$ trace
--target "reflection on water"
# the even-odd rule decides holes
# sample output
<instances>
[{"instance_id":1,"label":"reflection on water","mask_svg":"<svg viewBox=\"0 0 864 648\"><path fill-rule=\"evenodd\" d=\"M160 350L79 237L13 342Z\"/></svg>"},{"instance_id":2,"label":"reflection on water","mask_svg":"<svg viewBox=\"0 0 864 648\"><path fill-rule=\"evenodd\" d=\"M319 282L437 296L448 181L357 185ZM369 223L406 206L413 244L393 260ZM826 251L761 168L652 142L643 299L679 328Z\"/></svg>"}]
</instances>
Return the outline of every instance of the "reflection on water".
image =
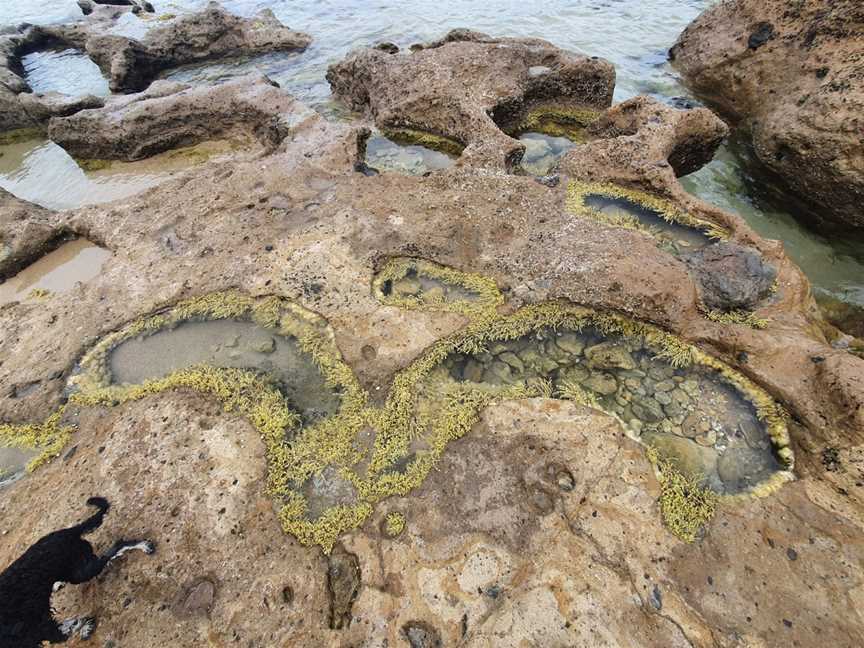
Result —
<instances>
[{"instance_id":1,"label":"reflection on water","mask_svg":"<svg viewBox=\"0 0 864 648\"><path fill-rule=\"evenodd\" d=\"M194 164L231 151L237 146L229 142L205 142L196 146L167 152L138 162L126 163L116 162L105 168L85 172L68 153L56 144L43 139L36 139L0 147L0 186L20 198L53 209L67 209L125 198L163 182L174 172L190 167Z\"/></svg>"},{"instance_id":2,"label":"reflection on water","mask_svg":"<svg viewBox=\"0 0 864 648\"><path fill-rule=\"evenodd\" d=\"M527 132L517 137L525 146L525 151L520 164L522 170L530 175L543 176L551 172L566 152L573 148L576 144L566 137L556 137L536 132Z\"/></svg>"},{"instance_id":3,"label":"reflection on water","mask_svg":"<svg viewBox=\"0 0 864 648\"><path fill-rule=\"evenodd\" d=\"M424 146L413 144L401 144L381 135L376 135L369 138L366 142L366 161L367 165L381 172L391 172L415 175L422 175L429 172L449 167L454 164L454 159L446 154L431 149Z\"/></svg>"},{"instance_id":4,"label":"reflection on water","mask_svg":"<svg viewBox=\"0 0 864 648\"><path fill-rule=\"evenodd\" d=\"M212 321L193 321L144 337L134 338L120 344L110 355L110 369L113 382L117 384L139 384L149 379L162 378L178 370L201 365L255 369L271 375L276 378L289 403L309 421L335 412L339 405L339 398L332 388L328 387L322 374L309 355L301 351L295 340L278 334L249 321L216 320Z\"/></svg>"},{"instance_id":5,"label":"reflection on water","mask_svg":"<svg viewBox=\"0 0 864 648\"><path fill-rule=\"evenodd\" d=\"M47 290L53 292L67 292L80 282L85 282L97 276L106 260L111 256L111 252L84 239L75 239L64 244L52 252L46 255L0 285L0 305L14 301L23 301L33 290Z\"/></svg>"},{"instance_id":6,"label":"reflection on water","mask_svg":"<svg viewBox=\"0 0 864 648\"><path fill-rule=\"evenodd\" d=\"M864 235L827 238L801 224L794 215L778 209L756 195L752 182L740 165L742 153L735 141L720 149L712 162L697 172L682 179L682 183L689 192L723 209L739 214L763 237L783 241L785 251L805 273L813 285L816 298L831 298L864 310Z\"/></svg>"},{"instance_id":7,"label":"reflection on water","mask_svg":"<svg viewBox=\"0 0 864 648\"><path fill-rule=\"evenodd\" d=\"M701 249L712 243L712 239L701 230L666 220L660 213L624 198L611 197L598 194L588 194L584 201L586 206L615 219L620 219L623 223L633 218L642 227L646 228L660 243L662 248L676 255Z\"/></svg>"},{"instance_id":8,"label":"reflection on water","mask_svg":"<svg viewBox=\"0 0 864 648\"><path fill-rule=\"evenodd\" d=\"M35 93L58 92L62 94L73 96L87 95L106 96L110 94L108 82L102 75L98 67L85 54L73 49L34 52L23 57L22 62L27 82Z\"/></svg>"}]
</instances>

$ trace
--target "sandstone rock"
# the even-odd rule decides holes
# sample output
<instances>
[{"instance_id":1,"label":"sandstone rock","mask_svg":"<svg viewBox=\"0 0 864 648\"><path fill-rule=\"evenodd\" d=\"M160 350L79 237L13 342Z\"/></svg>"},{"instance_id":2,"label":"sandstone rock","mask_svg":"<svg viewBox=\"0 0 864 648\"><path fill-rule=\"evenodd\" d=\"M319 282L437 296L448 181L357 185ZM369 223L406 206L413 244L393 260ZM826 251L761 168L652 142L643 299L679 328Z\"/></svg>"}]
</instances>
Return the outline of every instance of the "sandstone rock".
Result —
<instances>
[{"instance_id":1,"label":"sandstone rock","mask_svg":"<svg viewBox=\"0 0 864 648\"><path fill-rule=\"evenodd\" d=\"M284 534L271 496L262 439L249 424L202 395L178 390L121 406L69 408L77 449L0 492L0 564L8 564L44 533L81 519L83 499L97 491L112 500L112 513L92 540L103 547L118 537L152 537L160 545L157 557L129 556L122 572L62 591L52 602L63 617L97 609L101 622L95 640L145 648L173 645L408 645L403 628L427 624L445 645L477 647L632 645L711 648L718 646L786 646L791 635L782 619L795 621L794 638L803 647L860 644L864 629L854 598L863 579L864 537L854 469L825 472L820 451L830 442L846 467L860 462L864 424L864 363L828 345L816 331L808 283L781 251L747 229L736 216L713 210L679 192L667 155L680 140L674 124L686 118L659 110L656 124L648 117L635 134L598 139L571 151L561 188L551 189L526 178L463 165L431 178L355 174L357 131L310 114L270 156L202 164L138 196L50 215L61 226L85 233L114 251L102 274L71 295L0 307L0 385L37 385L21 395L0 392L0 421L39 422L65 400L66 375L96 339L180 299L232 287L254 295L286 295L326 318L347 365L376 404L399 372L438 342L468 327L461 313L383 307L369 289L384 257L416 256L489 277L508 290L502 310L545 300L577 303L651 322L740 368L739 349L747 351L746 373L794 412L793 443L802 450L796 479L768 498L739 498L721 507L697 544L680 543L664 528L658 514L659 488L642 446L629 439L614 418L571 403L542 399L494 404L445 452L421 487L382 502L366 525L343 536L334 560ZM645 239L570 215L564 208L566 182L587 174L650 188L684 209L715 218L776 265L783 289L771 306L777 325L765 331L708 323L699 310L695 287L684 265ZM218 590L207 618L179 621L169 604L202 573L202 563L214 569ZM381 535L381 521L393 510L411 512L406 529L396 539ZM165 254L165 231L183 241L182 253ZM697 380L689 375L680 385L699 397ZM568 466L572 479L558 480L559 466ZM292 606L285 599L286 582L295 590ZM792 564L785 549L794 546L800 555Z\"/></svg>"},{"instance_id":2,"label":"sandstone rock","mask_svg":"<svg viewBox=\"0 0 864 648\"><path fill-rule=\"evenodd\" d=\"M173 148L191 145L210 139L224 139L242 135L254 140L269 151L275 149L297 124L310 115L311 111L297 102L266 77L252 75L216 86L188 86L160 80L143 93L110 99L102 109L82 111L68 117L52 119L49 124L49 137L75 157L86 159L103 159L136 160Z\"/></svg>"},{"instance_id":3,"label":"sandstone rock","mask_svg":"<svg viewBox=\"0 0 864 648\"><path fill-rule=\"evenodd\" d=\"M606 342L587 348L584 353L589 365L593 368L604 369L619 369L630 370L635 369L636 365L631 354L622 344L615 342Z\"/></svg>"},{"instance_id":4,"label":"sandstone rock","mask_svg":"<svg viewBox=\"0 0 864 648\"><path fill-rule=\"evenodd\" d=\"M770 294L777 275L776 269L767 263L758 252L734 243L719 242L687 255L685 259L699 282L702 300L708 308L725 312L738 309L744 310L751 309Z\"/></svg>"},{"instance_id":5,"label":"sandstone rock","mask_svg":"<svg viewBox=\"0 0 864 648\"><path fill-rule=\"evenodd\" d=\"M0 188L0 280L8 279L20 269L51 249L62 237L64 233L63 228L58 225L51 212L33 204L18 199L4 190Z\"/></svg>"},{"instance_id":6,"label":"sandstone rock","mask_svg":"<svg viewBox=\"0 0 864 648\"><path fill-rule=\"evenodd\" d=\"M611 374L605 373L595 373L583 382L584 386L602 395L610 395L616 392L618 388L616 380Z\"/></svg>"},{"instance_id":7,"label":"sandstone rock","mask_svg":"<svg viewBox=\"0 0 864 648\"><path fill-rule=\"evenodd\" d=\"M861 144L861 117L864 106L860 53L864 48L864 6L857 0L839 0L827 3L816 0L802 0L792 3L782 0L735 0L710 7L685 30L669 54L689 85L704 99L734 121L740 122L742 131L749 133L759 161L813 208L816 215L845 226L864 228L864 155Z\"/></svg>"},{"instance_id":8,"label":"sandstone rock","mask_svg":"<svg viewBox=\"0 0 864 648\"><path fill-rule=\"evenodd\" d=\"M112 91L129 93L143 90L160 71L188 63L222 57L251 55L277 51L296 51L305 49L312 40L308 35L291 30L280 23L268 8L249 19L241 18L227 12L217 3L211 2L203 11L194 14L184 15L149 31L143 41L116 35L95 35L87 39L86 51L108 79Z\"/></svg>"},{"instance_id":9,"label":"sandstone rock","mask_svg":"<svg viewBox=\"0 0 864 648\"><path fill-rule=\"evenodd\" d=\"M475 164L503 168L507 160L522 154L523 146L503 133L496 123L525 111L538 102L551 102L597 110L607 108L611 102L615 76L613 67L605 60L573 54L538 39L495 38L466 30L453 30L443 39L406 54L391 54L372 48L357 51L328 69L327 78L335 94L355 110L367 111L380 128L405 128L422 130L445 136L467 147L462 158L473 159ZM542 75L530 74L530 70L538 65L549 67L551 72Z\"/></svg>"}]
</instances>

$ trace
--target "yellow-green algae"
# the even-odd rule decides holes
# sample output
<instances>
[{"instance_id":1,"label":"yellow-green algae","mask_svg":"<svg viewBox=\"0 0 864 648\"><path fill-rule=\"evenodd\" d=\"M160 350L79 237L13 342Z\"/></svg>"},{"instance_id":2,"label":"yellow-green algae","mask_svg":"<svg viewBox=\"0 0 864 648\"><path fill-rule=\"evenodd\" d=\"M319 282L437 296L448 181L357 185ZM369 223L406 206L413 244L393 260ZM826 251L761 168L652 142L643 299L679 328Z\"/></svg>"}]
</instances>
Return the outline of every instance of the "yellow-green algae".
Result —
<instances>
[{"instance_id":1,"label":"yellow-green algae","mask_svg":"<svg viewBox=\"0 0 864 648\"><path fill-rule=\"evenodd\" d=\"M30 128L22 128L0 133L0 146L6 146L38 139L42 139L46 136L44 130L36 127Z\"/></svg>"},{"instance_id":2,"label":"yellow-green algae","mask_svg":"<svg viewBox=\"0 0 864 648\"><path fill-rule=\"evenodd\" d=\"M373 281L373 292L377 299L386 305L410 310L447 311L459 313L472 318L493 311L505 301L494 280L481 275L462 272L433 262L414 258L399 257L389 260L376 275ZM383 287L388 283L394 284L413 271L420 277L431 279L475 295L477 299L461 299L448 301L442 293L421 292L418 296L398 296L394 294L385 294Z\"/></svg>"},{"instance_id":3,"label":"yellow-green algae","mask_svg":"<svg viewBox=\"0 0 864 648\"><path fill-rule=\"evenodd\" d=\"M668 222L701 231L710 238L718 240L727 240L730 234L725 228L715 223L697 218L678 207L672 202L651 194L610 183L588 183L573 181L568 184L567 197L567 207L569 212L574 215L592 218L610 226L638 230L654 236L652 229L642 223L635 217L631 219L621 216L611 216L589 206L586 201L589 196L597 195L613 199L624 199L655 212Z\"/></svg>"},{"instance_id":4,"label":"yellow-green algae","mask_svg":"<svg viewBox=\"0 0 864 648\"><path fill-rule=\"evenodd\" d=\"M426 131L415 129L390 127L382 129L382 132L385 137L398 144L407 145L416 145L423 146L432 150L454 157L459 157L464 150L465 146L459 142L451 138Z\"/></svg>"},{"instance_id":5,"label":"yellow-green algae","mask_svg":"<svg viewBox=\"0 0 864 648\"><path fill-rule=\"evenodd\" d=\"M675 536L686 542L694 542L703 526L713 517L719 499L717 494L702 485L697 478L685 475L676 468L672 462L661 457L655 447L649 447L646 452L649 459L656 468L661 491L659 502L662 517L665 525Z\"/></svg>"},{"instance_id":6,"label":"yellow-green algae","mask_svg":"<svg viewBox=\"0 0 864 648\"><path fill-rule=\"evenodd\" d=\"M761 330L766 328L770 324L770 320L758 316L753 312L738 310L726 312L715 310L704 310L705 318L715 322L727 324L737 324L747 326L754 329Z\"/></svg>"},{"instance_id":7,"label":"yellow-green algae","mask_svg":"<svg viewBox=\"0 0 864 648\"><path fill-rule=\"evenodd\" d=\"M600 116L600 112L588 108L568 107L555 104L532 106L520 120L511 125L506 126L504 132L512 137L517 137L521 134L528 132L538 132L554 137L564 137L576 143L581 143L587 140L585 129Z\"/></svg>"},{"instance_id":8,"label":"yellow-green algae","mask_svg":"<svg viewBox=\"0 0 864 648\"><path fill-rule=\"evenodd\" d=\"M12 447L40 451L40 453L28 463L27 470L32 471L48 462L59 455L71 437L74 428L63 425L61 421L65 410L64 406L40 423L19 425L0 423L0 446Z\"/></svg>"},{"instance_id":9,"label":"yellow-green algae","mask_svg":"<svg viewBox=\"0 0 864 648\"><path fill-rule=\"evenodd\" d=\"M730 234L725 228L715 223L697 218L676 206L672 202L650 194L609 183L585 183L573 181L568 184L567 201L568 211L573 215L589 217L610 226L638 231L656 238L658 233L654 228L641 222L636 216L621 214L607 214L588 205L586 200L589 196L598 195L613 199L624 199L657 213L668 222L701 231L709 238L717 240L727 240ZM729 312L724 312L703 308L706 319L720 323L744 325L754 329L765 329L770 321L751 312L737 310ZM771 292L777 291L774 285Z\"/></svg>"},{"instance_id":10,"label":"yellow-green algae","mask_svg":"<svg viewBox=\"0 0 864 648\"><path fill-rule=\"evenodd\" d=\"M384 531L387 536L391 538L394 538L400 535L404 531L406 523L404 515L398 512L392 512L385 515L384 527Z\"/></svg>"},{"instance_id":11,"label":"yellow-green algae","mask_svg":"<svg viewBox=\"0 0 864 648\"><path fill-rule=\"evenodd\" d=\"M319 545L328 554L341 534L366 522L381 499L408 494L420 485L439 462L449 443L469 432L485 407L504 400L539 396L567 398L590 406L596 402L575 385L553 395L550 381L536 380L493 388L461 384L448 386L441 392L426 380L450 353L477 354L494 342L512 340L545 327L574 330L592 326L607 335L640 336L654 352L677 366L697 364L713 368L753 404L786 469L751 491L764 495L789 478L793 462L783 412L767 393L736 371L676 337L651 325L569 304L549 303L528 306L510 315L499 315L496 308L504 301L491 280L420 261L401 259L388 264L375 280L378 297L382 276L397 276L408 267L479 293L482 299L455 307L472 319L467 329L436 342L419 358L396 376L384 407L371 407L352 370L343 362L329 325L319 316L279 297L254 298L238 292L215 293L185 301L106 336L81 359L82 372L69 382L78 390L70 400L79 405L114 405L175 389L189 389L216 397L228 411L245 416L264 438L268 463L268 490L276 502L282 527L305 545ZM217 319L246 318L280 334L294 336L301 350L309 354L333 389L338 389L342 400L338 413L303 429L274 384L254 371L196 366L140 385L112 385L107 361L110 350L128 338L152 333L191 319ZM314 519L308 519L309 504L302 493L303 484L329 466L356 488L356 504L332 506ZM56 456L69 438L69 430L60 426L61 411L39 426L0 426L0 443L46 449L37 461ZM376 431L373 447L364 450L355 442L364 428ZM409 300L398 305L408 308L454 308L454 304L430 304ZM409 456L412 441L422 437L426 447ZM687 526L677 521L670 528L685 540ZM400 471L395 466L410 457L411 461ZM699 511L704 506L698 501L689 504Z\"/></svg>"}]
</instances>

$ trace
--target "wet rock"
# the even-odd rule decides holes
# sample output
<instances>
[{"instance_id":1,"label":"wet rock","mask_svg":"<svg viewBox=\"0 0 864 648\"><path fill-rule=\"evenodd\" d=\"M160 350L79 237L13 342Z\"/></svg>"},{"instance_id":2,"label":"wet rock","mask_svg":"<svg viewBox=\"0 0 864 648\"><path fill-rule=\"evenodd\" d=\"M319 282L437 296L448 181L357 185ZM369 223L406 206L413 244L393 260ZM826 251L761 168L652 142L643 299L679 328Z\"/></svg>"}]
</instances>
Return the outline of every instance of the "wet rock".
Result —
<instances>
[{"instance_id":1,"label":"wet rock","mask_svg":"<svg viewBox=\"0 0 864 648\"><path fill-rule=\"evenodd\" d=\"M372 48L357 51L328 69L327 76L334 93L355 110L368 111L380 129L410 124L414 128L445 136L467 147L462 157L476 165L504 169L507 161L521 155L522 145L504 134L496 124L537 103L555 101L584 108L602 110L610 105L614 86L614 69L606 60L573 54L538 39L495 38L466 30L454 30L442 39L419 48L410 55L394 55ZM549 73L531 75L528 70L540 66L549 67ZM483 66L475 65L478 60L485 61Z\"/></svg>"},{"instance_id":2,"label":"wet rock","mask_svg":"<svg viewBox=\"0 0 864 648\"><path fill-rule=\"evenodd\" d=\"M708 246L698 251L688 254L684 258L699 283L702 300L707 307L725 312L732 310L750 310L770 294L777 275L776 269L766 262L757 251L732 242L720 242Z\"/></svg>"},{"instance_id":3,"label":"wet rock","mask_svg":"<svg viewBox=\"0 0 864 648\"><path fill-rule=\"evenodd\" d=\"M12 276L18 271L58 245L64 234L63 228L58 225L51 212L38 206L16 198L11 194L0 188L0 282Z\"/></svg>"},{"instance_id":4,"label":"wet rock","mask_svg":"<svg viewBox=\"0 0 864 648\"><path fill-rule=\"evenodd\" d=\"M112 92L137 92L146 88L159 72L180 65L229 56L246 56L271 52L301 51L310 44L311 38L306 34L291 30L280 23L268 8L251 18L240 18L226 11L212 1L203 11L179 17L162 26L150 30L142 41L116 35L94 35L86 41L86 51L108 79Z\"/></svg>"},{"instance_id":5,"label":"wet rock","mask_svg":"<svg viewBox=\"0 0 864 648\"><path fill-rule=\"evenodd\" d=\"M48 131L51 139L79 159L137 160L174 148L193 145L211 139L244 137L253 140L268 150L274 150L299 122L309 116L310 111L264 76L251 75L216 86L189 86L165 81L156 82L146 92L110 99L103 108L83 111L68 117L55 118L50 121Z\"/></svg>"},{"instance_id":6,"label":"wet rock","mask_svg":"<svg viewBox=\"0 0 864 648\"><path fill-rule=\"evenodd\" d=\"M704 479L711 483L712 479L716 480L717 466L717 456L714 450L699 445L690 440L670 434L646 433L643 437L646 443L657 448L659 454L672 462L678 470L687 475L699 479Z\"/></svg>"},{"instance_id":7,"label":"wet rock","mask_svg":"<svg viewBox=\"0 0 864 648\"><path fill-rule=\"evenodd\" d=\"M818 224L824 220L841 226L864 227L864 213L860 208L864 194L864 166L861 162L861 135L860 116L864 110L864 88L860 74L860 53L864 48L864 5L857 0L839 0L828 3L817 0L801 0L791 4L785 0L734 0L709 7L682 33L669 55L691 89L740 128L740 132L750 139L760 166L770 171L770 183L778 179L813 210L806 217Z\"/></svg>"},{"instance_id":8,"label":"wet rock","mask_svg":"<svg viewBox=\"0 0 864 648\"><path fill-rule=\"evenodd\" d=\"M596 372L591 375L588 379L583 382L584 386L602 395L610 395L615 393L618 389L618 385L615 377L608 373Z\"/></svg>"},{"instance_id":9,"label":"wet rock","mask_svg":"<svg viewBox=\"0 0 864 648\"><path fill-rule=\"evenodd\" d=\"M767 473L771 468L765 452L746 448L730 448L720 456L717 466L717 472L726 486L733 491L738 491L758 482L759 478Z\"/></svg>"},{"instance_id":10,"label":"wet rock","mask_svg":"<svg viewBox=\"0 0 864 648\"><path fill-rule=\"evenodd\" d=\"M592 368L605 369L621 369L630 370L636 368L636 364L630 352L622 345L616 342L605 342L585 349L585 356L589 364Z\"/></svg>"},{"instance_id":11,"label":"wet rock","mask_svg":"<svg viewBox=\"0 0 864 648\"><path fill-rule=\"evenodd\" d=\"M634 400L631 406L634 415L644 422L649 423L655 423L663 420L667 417L662 407L655 399L648 397L644 397Z\"/></svg>"},{"instance_id":12,"label":"wet rock","mask_svg":"<svg viewBox=\"0 0 864 648\"><path fill-rule=\"evenodd\" d=\"M412 648L441 648L443 644L438 631L430 625L421 621L410 621L402 627L402 633Z\"/></svg>"},{"instance_id":13,"label":"wet rock","mask_svg":"<svg viewBox=\"0 0 864 648\"><path fill-rule=\"evenodd\" d=\"M555 344L566 353L576 356L581 355L584 349L584 343L577 335L570 333L565 333L555 338Z\"/></svg>"},{"instance_id":14,"label":"wet rock","mask_svg":"<svg viewBox=\"0 0 864 648\"><path fill-rule=\"evenodd\" d=\"M330 613L329 627L333 630L342 630L350 626L352 619L352 607L359 593L361 582L361 573L359 561L356 555L345 550L341 545L337 545L328 558L327 583Z\"/></svg>"}]
</instances>

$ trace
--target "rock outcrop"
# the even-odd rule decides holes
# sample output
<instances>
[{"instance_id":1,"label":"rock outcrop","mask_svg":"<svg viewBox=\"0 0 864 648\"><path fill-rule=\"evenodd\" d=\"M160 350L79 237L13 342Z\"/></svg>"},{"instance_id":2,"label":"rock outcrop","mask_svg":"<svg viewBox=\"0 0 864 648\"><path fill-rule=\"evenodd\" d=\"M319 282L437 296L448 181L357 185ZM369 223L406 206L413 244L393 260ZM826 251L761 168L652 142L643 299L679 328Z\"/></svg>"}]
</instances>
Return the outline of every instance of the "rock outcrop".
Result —
<instances>
[{"instance_id":1,"label":"rock outcrop","mask_svg":"<svg viewBox=\"0 0 864 648\"><path fill-rule=\"evenodd\" d=\"M268 157L207 163L129 199L50 215L59 227L89 236L113 252L98 276L71 292L0 307L0 412L0 422L35 423L66 405L42 427L75 426L55 460L0 492L0 565L8 564L42 534L80 519L83 500L96 491L113 501L112 513L92 540L101 546L118 537L151 537L158 545L156 558L136 558L83 587L66 587L52 602L60 617L91 611L98 615L97 642L151 648L173 644L491 646L638 645L689 647L860 645L864 637L858 602L864 583L864 516L858 467L864 455L864 362L826 343L806 279L777 245L759 238L741 219L685 195L675 176L704 162L726 129L707 111L678 111L640 97L595 116L593 135L562 158L557 183L505 172L500 153L519 143L500 132L489 155L463 155L459 164L424 177L355 172L362 130L310 113ZM772 494L729 498L691 544L677 540L660 521L663 482L642 445L626 434L619 420L546 388L547 397L500 401L463 420L422 483L403 485L404 462L389 464L383 474L404 489L376 503L363 524L342 533L330 557L284 534L280 516L292 502L273 501L280 458L266 449L288 435L273 410L239 398L227 409L192 381L140 392L121 404L110 389L99 401L72 400L84 354L124 330L147 335L142 321L167 324L171 305L229 288L261 299L260 320L297 336L299 350L318 358L317 368L338 369L345 415L360 432L350 438L327 417L303 426L289 444L308 448L309 476L292 487L339 499L354 487L324 465L337 454L366 467L370 452L389 442L394 419L418 431L436 415L413 401L406 411L381 405L406 390L405 373L445 345L532 307L581 305L607 315L655 324L689 350L691 345L760 386L787 411L797 479ZM568 198L576 183L610 185L688 223L709 224L776 270L777 293L756 308L770 322L765 330L708 320L701 307L698 277L647 232L574 214ZM522 97L524 53L518 55L521 82L502 74L508 92L467 100L459 82L417 95L435 106L398 104L399 90L412 78L409 62L383 86L378 115L430 116L412 126L456 138L481 153L484 109L507 97ZM596 393L614 401L615 372L625 372L655 424L691 386L672 369L647 381L635 349L555 335L536 344L583 355ZM375 283L396 256L439 263L441 280L472 273L460 292L462 308L449 308L447 291L427 277L403 277L408 300ZM462 57L434 61L436 49L486 46L487 76L505 69L495 55L514 61L510 45L491 46L475 37L410 54L444 79L470 74ZM475 345L462 349L503 359L491 369L504 379L521 363L554 360ZM699 460L713 432L696 413L679 442ZM291 301L303 323L321 327L321 337L307 337L288 315L270 308L272 296ZM609 103L612 88L590 84L570 96L573 105ZM731 484L749 467L746 447L717 467ZM404 439L405 460L427 456L422 435ZM116 115L124 129L141 104L155 99L132 98ZM167 101L208 91L160 85ZM732 433L748 446L761 440L743 424ZM231 301L214 303L221 315L244 317ZM446 403L477 397L476 392L453 390ZM283 383L250 395L281 398ZM272 338L261 371L275 368ZM326 520L338 525L347 511L336 506ZM479 86L494 89L496 81L477 75ZM435 294L427 303L415 298L424 289ZM445 368L430 385L453 377ZM300 516L321 513L299 505ZM459 131L463 115L474 127ZM225 384L207 385L218 396ZM172 127L158 118L152 129ZM239 351L229 339L225 355Z\"/></svg>"},{"instance_id":2,"label":"rock outcrop","mask_svg":"<svg viewBox=\"0 0 864 648\"><path fill-rule=\"evenodd\" d=\"M814 216L844 227L864 228L864 147L861 142L864 125L864 5L857 0L839 0L828 3L817 0L734 0L713 5L682 33L669 55L691 89L748 133L760 163L814 209Z\"/></svg>"},{"instance_id":3,"label":"rock outcrop","mask_svg":"<svg viewBox=\"0 0 864 648\"><path fill-rule=\"evenodd\" d=\"M358 111L367 111L379 128L421 130L453 140L465 148L463 156L467 163L499 167L517 161L525 147L506 135L496 122L512 119L529 111L532 107L553 102L558 106L591 113L605 109L611 104L615 80L614 68L607 60L573 54L538 39L495 38L465 30L454 30L440 41L416 48L410 53L393 53L392 48L367 48L354 53L328 69L327 78L336 96Z\"/></svg>"},{"instance_id":4,"label":"rock outcrop","mask_svg":"<svg viewBox=\"0 0 864 648\"><path fill-rule=\"evenodd\" d=\"M104 108L80 111L69 117L51 119L48 129L49 137L76 158L87 159L134 161L174 148L193 145L206 140L234 138L238 135L253 139L267 150L274 150L297 124L312 114L311 110L302 105L266 77L252 75L215 86L191 86L165 81L156 81L144 92L110 99Z\"/></svg>"},{"instance_id":5,"label":"rock outcrop","mask_svg":"<svg viewBox=\"0 0 864 648\"><path fill-rule=\"evenodd\" d=\"M112 91L127 93L144 90L160 71L185 64L228 56L244 56L275 52L301 51L311 43L311 37L306 34L294 31L282 25L269 9L262 10L253 18L242 18L225 11L217 2L211 2L203 11L178 17L163 26L150 30L142 41L115 35L95 35L87 40L86 51L107 77Z\"/></svg>"},{"instance_id":6,"label":"rock outcrop","mask_svg":"<svg viewBox=\"0 0 864 648\"><path fill-rule=\"evenodd\" d=\"M63 231L58 225L53 213L36 205L21 200L0 188L0 281L7 279L23 267L49 250L51 246L61 238Z\"/></svg>"}]
</instances>

